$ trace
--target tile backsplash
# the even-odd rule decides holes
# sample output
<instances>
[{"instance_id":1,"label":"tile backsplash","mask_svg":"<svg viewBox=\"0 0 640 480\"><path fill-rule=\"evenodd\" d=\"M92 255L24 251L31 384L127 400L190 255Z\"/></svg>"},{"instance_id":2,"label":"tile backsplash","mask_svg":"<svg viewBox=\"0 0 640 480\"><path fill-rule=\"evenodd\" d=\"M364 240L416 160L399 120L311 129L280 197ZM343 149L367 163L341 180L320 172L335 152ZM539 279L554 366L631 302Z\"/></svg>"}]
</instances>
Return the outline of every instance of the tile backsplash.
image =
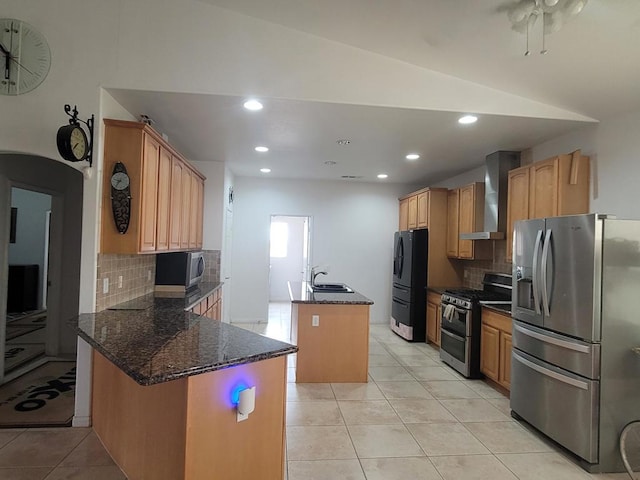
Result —
<instances>
[{"instance_id":1,"label":"tile backsplash","mask_svg":"<svg viewBox=\"0 0 640 480\"><path fill-rule=\"evenodd\" d=\"M97 265L96 311L100 311L120 303L154 292L155 282L156 255L98 254ZM203 250L205 261L205 270L203 278L203 282L220 282L220 264L221 250ZM108 279L108 292L104 293L105 279ZM122 286L120 286L120 277L122 277Z\"/></svg>"},{"instance_id":2,"label":"tile backsplash","mask_svg":"<svg viewBox=\"0 0 640 480\"><path fill-rule=\"evenodd\" d=\"M512 264L506 262L506 240L493 241L493 260L462 260L464 275L463 286L469 288L482 289L482 283L483 277L486 272L494 272L511 274L512 270Z\"/></svg>"},{"instance_id":3,"label":"tile backsplash","mask_svg":"<svg viewBox=\"0 0 640 480\"><path fill-rule=\"evenodd\" d=\"M100 311L122 302L153 292L155 280L155 255L98 254L97 267L96 311ZM108 279L108 292L104 294L105 279ZM119 281L122 276L122 285L120 288Z\"/></svg>"}]
</instances>

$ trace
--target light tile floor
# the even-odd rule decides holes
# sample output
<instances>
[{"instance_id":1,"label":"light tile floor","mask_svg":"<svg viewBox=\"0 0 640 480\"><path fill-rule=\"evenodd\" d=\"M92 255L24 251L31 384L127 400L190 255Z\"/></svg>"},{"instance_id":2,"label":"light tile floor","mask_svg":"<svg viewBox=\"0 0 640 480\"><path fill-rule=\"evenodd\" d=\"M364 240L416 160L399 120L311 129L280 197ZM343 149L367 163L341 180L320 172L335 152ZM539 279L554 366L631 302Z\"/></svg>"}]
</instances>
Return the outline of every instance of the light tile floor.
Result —
<instances>
[{"instance_id":1,"label":"light tile floor","mask_svg":"<svg viewBox=\"0 0 640 480\"><path fill-rule=\"evenodd\" d=\"M437 350L428 345L408 343L392 333L386 325L372 325L370 331L370 376L368 384L295 384L295 355L290 356L287 395L287 480L486 480L572 480L576 479L627 480L627 474L588 475L554 446L510 417L508 398L481 380L467 380L440 362ZM91 429L0 429L0 480L122 480L124 476L108 455ZM289 304L271 304L267 323L237 325L255 332L288 341L290 330Z\"/></svg>"}]
</instances>

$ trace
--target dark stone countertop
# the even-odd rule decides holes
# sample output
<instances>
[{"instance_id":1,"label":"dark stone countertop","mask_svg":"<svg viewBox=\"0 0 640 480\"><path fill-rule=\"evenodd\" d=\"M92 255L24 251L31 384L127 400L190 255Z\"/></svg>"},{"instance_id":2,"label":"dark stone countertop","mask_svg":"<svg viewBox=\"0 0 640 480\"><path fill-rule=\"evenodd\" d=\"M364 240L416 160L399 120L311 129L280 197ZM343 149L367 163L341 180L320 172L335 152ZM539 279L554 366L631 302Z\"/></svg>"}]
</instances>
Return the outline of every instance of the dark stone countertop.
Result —
<instances>
[{"instance_id":1,"label":"dark stone countertop","mask_svg":"<svg viewBox=\"0 0 640 480\"><path fill-rule=\"evenodd\" d=\"M322 293L309 291L307 282L288 282L290 298L292 303L313 304L331 304L354 305L372 305L374 302L363 295L355 291L351 293L338 293L330 292Z\"/></svg>"},{"instance_id":2,"label":"dark stone countertop","mask_svg":"<svg viewBox=\"0 0 640 480\"><path fill-rule=\"evenodd\" d=\"M135 309L116 309L80 315L70 322L76 328L78 335L132 378L141 385L151 385L247 363L255 362L297 352L296 346L260 335L241 328L194 314L184 310L193 306L193 299L147 296L126 303ZM202 285L200 301L218 288L220 284ZM148 308L138 309L148 304Z\"/></svg>"},{"instance_id":3,"label":"dark stone countertop","mask_svg":"<svg viewBox=\"0 0 640 480\"><path fill-rule=\"evenodd\" d=\"M459 287L453 287L433 286L429 286L428 285L427 290L441 295L447 290L458 288L461 288Z\"/></svg>"},{"instance_id":4,"label":"dark stone countertop","mask_svg":"<svg viewBox=\"0 0 640 480\"><path fill-rule=\"evenodd\" d=\"M485 304L482 302L480 302L481 306L490 310L492 310L503 315L511 317L511 303L489 304Z\"/></svg>"}]
</instances>

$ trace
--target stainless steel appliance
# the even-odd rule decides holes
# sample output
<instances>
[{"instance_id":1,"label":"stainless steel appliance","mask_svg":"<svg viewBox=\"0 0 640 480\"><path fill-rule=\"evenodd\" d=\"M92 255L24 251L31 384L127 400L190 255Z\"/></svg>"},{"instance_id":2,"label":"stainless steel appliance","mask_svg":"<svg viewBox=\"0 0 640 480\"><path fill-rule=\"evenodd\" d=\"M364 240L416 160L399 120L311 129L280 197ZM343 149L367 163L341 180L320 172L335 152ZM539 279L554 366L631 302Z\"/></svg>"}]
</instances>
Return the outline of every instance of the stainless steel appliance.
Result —
<instances>
[{"instance_id":1,"label":"stainless steel appliance","mask_svg":"<svg viewBox=\"0 0 640 480\"><path fill-rule=\"evenodd\" d=\"M440 357L442 361L450 366L467 378L481 378L480 364L481 316L480 303L499 302L503 304L511 300L511 276L498 273L486 273L483 280L483 290L467 289L446 290L441 297L441 340Z\"/></svg>"},{"instance_id":2,"label":"stainless steel appliance","mask_svg":"<svg viewBox=\"0 0 640 480\"><path fill-rule=\"evenodd\" d=\"M588 214L516 222L514 230L512 315L514 319L511 379L511 409L515 417L523 419L576 455L580 464L590 472L624 472L618 445L619 436L625 425L640 418L640 362L631 349L640 345L640 313L637 307L640 288L640 221L615 220L602 215Z\"/></svg>"},{"instance_id":3,"label":"stainless steel appliance","mask_svg":"<svg viewBox=\"0 0 640 480\"><path fill-rule=\"evenodd\" d=\"M426 338L426 296L428 245L428 229L395 232L394 239L393 278L392 295L392 314L390 320L391 330L407 340L424 342Z\"/></svg>"},{"instance_id":4,"label":"stainless steel appliance","mask_svg":"<svg viewBox=\"0 0 640 480\"><path fill-rule=\"evenodd\" d=\"M174 286L186 290L194 289L202 280L205 268L205 264L203 252L199 251L191 252L175 252L159 254L156 257L156 270L155 285Z\"/></svg>"}]
</instances>

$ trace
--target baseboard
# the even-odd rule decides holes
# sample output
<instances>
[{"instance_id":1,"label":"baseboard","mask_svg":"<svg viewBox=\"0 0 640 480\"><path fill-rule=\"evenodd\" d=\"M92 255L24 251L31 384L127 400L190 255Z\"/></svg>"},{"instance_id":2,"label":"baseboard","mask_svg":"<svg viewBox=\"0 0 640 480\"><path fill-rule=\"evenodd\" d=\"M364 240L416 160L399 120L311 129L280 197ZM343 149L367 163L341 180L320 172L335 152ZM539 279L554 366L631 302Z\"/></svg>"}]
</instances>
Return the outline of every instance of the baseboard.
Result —
<instances>
[{"instance_id":1,"label":"baseboard","mask_svg":"<svg viewBox=\"0 0 640 480\"><path fill-rule=\"evenodd\" d=\"M72 423L72 427L90 427L91 425L91 417L89 416L79 416L75 415L73 418Z\"/></svg>"}]
</instances>

